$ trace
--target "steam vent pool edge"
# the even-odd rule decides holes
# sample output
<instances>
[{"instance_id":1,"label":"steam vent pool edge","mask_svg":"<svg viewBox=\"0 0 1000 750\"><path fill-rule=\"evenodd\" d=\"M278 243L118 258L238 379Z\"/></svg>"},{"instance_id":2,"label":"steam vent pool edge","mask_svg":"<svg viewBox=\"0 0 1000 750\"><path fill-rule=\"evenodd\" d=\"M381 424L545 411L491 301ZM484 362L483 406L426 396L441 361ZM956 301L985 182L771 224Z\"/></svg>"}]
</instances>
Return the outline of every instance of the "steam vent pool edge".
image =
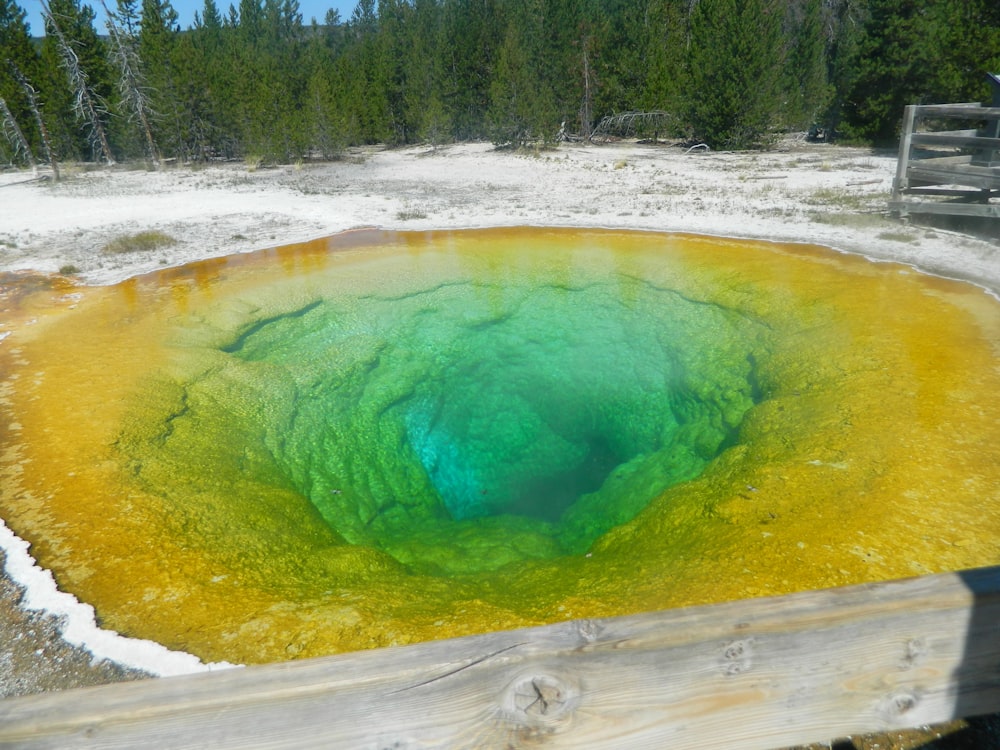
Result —
<instances>
[{"instance_id":1,"label":"steam vent pool edge","mask_svg":"<svg viewBox=\"0 0 1000 750\"><path fill-rule=\"evenodd\" d=\"M106 287L78 287L59 279L3 278L7 333L0 345L2 396L0 514L63 588L94 607L103 626L214 660L267 662L589 617L614 615L997 564L1000 552L1000 303L979 288L812 246L612 230L500 229L425 233L353 232L310 243L191 264Z\"/></svg>"}]
</instances>

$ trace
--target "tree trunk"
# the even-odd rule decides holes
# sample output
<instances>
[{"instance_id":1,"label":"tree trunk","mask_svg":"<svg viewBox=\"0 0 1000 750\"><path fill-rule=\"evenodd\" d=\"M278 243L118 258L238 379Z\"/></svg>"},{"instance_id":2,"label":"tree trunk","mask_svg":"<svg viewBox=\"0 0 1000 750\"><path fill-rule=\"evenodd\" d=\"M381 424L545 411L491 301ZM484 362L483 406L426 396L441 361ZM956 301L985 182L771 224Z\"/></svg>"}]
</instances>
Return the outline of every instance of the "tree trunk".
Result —
<instances>
[{"instance_id":1,"label":"tree trunk","mask_svg":"<svg viewBox=\"0 0 1000 750\"><path fill-rule=\"evenodd\" d=\"M11 143L14 147L15 157L18 153L23 154L33 171L37 170L37 166L29 145L21 129L12 114L4 98L0 97L0 126Z\"/></svg>"},{"instance_id":2,"label":"tree trunk","mask_svg":"<svg viewBox=\"0 0 1000 750\"><path fill-rule=\"evenodd\" d=\"M37 98L37 93L33 87L17 66L10 61L10 68L15 79L23 89L28 99L30 108L39 131L45 155L53 171L54 180L59 181L60 177L59 167L52 148L48 130L41 115L40 109Z\"/></svg>"}]
</instances>

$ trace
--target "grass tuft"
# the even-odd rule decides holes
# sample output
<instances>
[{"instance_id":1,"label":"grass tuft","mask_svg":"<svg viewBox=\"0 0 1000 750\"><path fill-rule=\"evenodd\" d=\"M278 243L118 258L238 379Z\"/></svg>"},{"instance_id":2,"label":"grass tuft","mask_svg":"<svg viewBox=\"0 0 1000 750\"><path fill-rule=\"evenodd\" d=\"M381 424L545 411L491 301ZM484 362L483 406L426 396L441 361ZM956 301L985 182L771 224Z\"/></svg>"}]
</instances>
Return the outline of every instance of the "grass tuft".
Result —
<instances>
[{"instance_id":1,"label":"grass tuft","mask_svg":"<svg viewBox=\"0 0 1000 750\"><path fill-rule=\"evenodd\" d=\"M110 254L120 254L149 251L177 244L177 240L170 236L157 230L149 230L130 235L124 235L116 238L102 247L102 252Z\"/></svg>"},{"instance_id":2,"label":"grass tuft","mask_svg":"<svg viewBox=\"0 0 1000 750\"><path fill-rule=\"evenodd\" d=\"M864 229L884 226L888 223L881 215L873 214L844 212L840 213L832 213L810 212L809 216L812 221L817 223L835 226L840 226Z\"/></svg>"},{"instance_id":3,"label":"grass tuft","mask_svg":"<svg viewBox=\"0 0 1000 750\"><path fill-rule=\"evenodd\" d=\"M804 204L834 207L846 210L861 211L869 208L880 201L883 197L846 188L840 188L827 187L816 189L810 194L801 198Z\"/></svg>"}]
</instances>

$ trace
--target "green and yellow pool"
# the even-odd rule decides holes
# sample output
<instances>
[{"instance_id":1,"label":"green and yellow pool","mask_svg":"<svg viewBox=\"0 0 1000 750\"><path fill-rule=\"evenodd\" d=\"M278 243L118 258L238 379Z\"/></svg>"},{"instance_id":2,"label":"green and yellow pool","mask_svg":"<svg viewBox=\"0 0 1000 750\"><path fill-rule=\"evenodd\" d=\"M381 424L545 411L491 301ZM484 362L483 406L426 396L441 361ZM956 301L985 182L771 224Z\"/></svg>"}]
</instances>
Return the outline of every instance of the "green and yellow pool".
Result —
<instances>
[{"instance_id":1,"label":"green and yellow pool","mask_svg":"<svg viewBox=\"0 0 1000 750\"><path fill-rule=\"evenodd\" d=\"M102 625L213 660L266 662L546 623L781 593L1000 563L1000 302L977 287L811 246L609 230L504 229L421 233L356 232L302 245L196 263L101 288L76 287L57 280L7 279L5 316L12 332L1 344L0 514L65 590L94 606Z\"/></svg>"}]
</instances>

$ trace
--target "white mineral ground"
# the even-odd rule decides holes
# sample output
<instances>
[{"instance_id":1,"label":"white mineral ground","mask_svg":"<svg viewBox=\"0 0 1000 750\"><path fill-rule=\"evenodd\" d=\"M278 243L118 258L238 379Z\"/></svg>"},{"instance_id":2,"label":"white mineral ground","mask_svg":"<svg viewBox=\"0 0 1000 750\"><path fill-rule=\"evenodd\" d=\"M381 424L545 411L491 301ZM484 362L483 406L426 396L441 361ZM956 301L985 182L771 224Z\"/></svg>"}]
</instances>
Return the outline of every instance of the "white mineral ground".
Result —
<instances>
[{"instance_id":1,"label":"white mineral ground","mask_svg":"<svg viewBox=\"0 0 1000 750\"><path fill-rule=\"evenodd\" d=\"M485 144L351 151L340 162L253 169L242 163L147 170L140 167L91 170L64 168L64 182L29 182L32 173L0 172L0 271L27 270L53 272L74 265L86 284L107 284L169 265L310 239L362 226L412 230L521 225L614 227L693 232L821 244L874 258L902 261L939 275L975 280L994 289L1000 288L1000 268L996 240L958 232L902 225L885 214L895 166L895 153L788 140L772 151L761 153L687 153L681 147L630 143L601 146L565 146L535 154L512 154ZM145 230L160 230L179 241L168 249L111 255L101 250L111 239Z\"/></svg>"},{"instance_id":2,"label":"white mineral ground","mask_svg":"<svg viewBox=\"0 0 1000 750\"><path fill-rule=\"evenodd\" d=\"M610 227L689 232L820 244L875 259L905 262L933 274L973 281L996 293L1000 288L998 223L956 229L902 223L887 216L886 208L896 164L896 153L787 140L771 152L729 153L692 151L666 144L619 143L599 146L566 145L533 154L498 151L488 144L351 150L339 162L254 168L242 163L165 167L158 172L128 165L107 170L65 166L59 183L26 172L0 171L0 272L58 272L72 266L84 284L111 284L138 274L192 261L316 238L359 227L414 230L518 225ZM170 674L207 668L188 654L172 654L156 644L125 639L97 628L90 608L57 591L50 576L33 565L27 545L0 526L0 564L6 559L6 577L0 580L0 696L120 679L148 673ZM175 238L177 244L150 251L114 254L102 250L111 239L153 229ZM0 320L0 347L6 330Z\"/></svg>"}]
</instances>

